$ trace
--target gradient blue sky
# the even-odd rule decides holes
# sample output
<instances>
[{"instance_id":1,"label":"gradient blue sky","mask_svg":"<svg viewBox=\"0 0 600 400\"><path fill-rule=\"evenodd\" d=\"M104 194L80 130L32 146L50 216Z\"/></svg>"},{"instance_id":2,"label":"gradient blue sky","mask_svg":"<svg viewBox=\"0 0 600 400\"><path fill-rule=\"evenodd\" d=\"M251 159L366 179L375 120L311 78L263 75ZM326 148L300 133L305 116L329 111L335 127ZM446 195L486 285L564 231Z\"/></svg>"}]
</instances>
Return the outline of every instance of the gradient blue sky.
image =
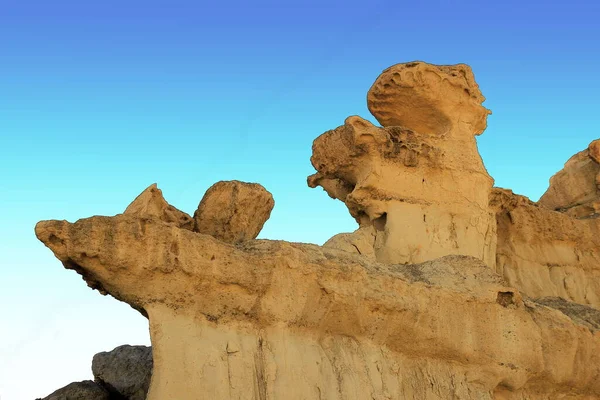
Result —
<instances>
[{"instance_id":1,"label":"gradient blue sky","mask_svg":"<svg viewBox=\"0 0 600 400\"><path fill-rule=\"evenodd\" d=\"M73 381L91 378L90 368L92 355L124 343L149 344L146 320L123 303L89 290L74 272L66 270L33 235L35 222L45 219L76 220L85 216L118 214L147 186L156 181L170 203L192 214L207 187L219 180L235 179L260 182L275 195L276 206L260 237L319 243L339 232L354 230L355 224L342 203L331 200L322 190L308 189L305 177L313 172L309 160L313 138L341 124L348 115L359 115L374 121L366 108L366 93L380 72L395 63L420 60L438 64L469 63L492 112L487 131L477 139L483 159L497 186L508 187L535 200L545 191L550 176L572 155L600 136L598 128L600 49L600 7L596 1L409 1L256 1L212 2L181 0L159 1L55 1L0 0L0 395L3 400L33 399Z\"/></svg>"}]
</instances>

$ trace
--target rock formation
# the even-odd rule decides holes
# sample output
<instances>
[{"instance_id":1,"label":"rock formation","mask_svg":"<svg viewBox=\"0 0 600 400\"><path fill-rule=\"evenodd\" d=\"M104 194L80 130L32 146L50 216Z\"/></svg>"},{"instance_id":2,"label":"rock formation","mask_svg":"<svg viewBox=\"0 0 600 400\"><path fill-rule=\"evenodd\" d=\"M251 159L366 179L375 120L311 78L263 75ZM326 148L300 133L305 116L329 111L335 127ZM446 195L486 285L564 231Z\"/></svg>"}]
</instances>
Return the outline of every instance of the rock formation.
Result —
<instances>
[{"instance_id":1,"label":"rock formation","mask_svg":"<svg viewBox=\"0 0 600 400\"><path fill-rule=\"evenodd\" d=\"M92 362L92 370L95 381L74 382L58 390L41 400L142 400L146 398L152 372L152 357L151 348L146 346L125 346L120 346L109 352L103 352L95 355Z\"/></svg>"},{"instance_id":2,"label":"rock formation","mask_svg":"<svg viewBox=\"0 0 600 400\"><path fill-rule=\"evenodd\" d=\"M149 399L195 399L201 393L208 398L324 398L361 399L371 396L399 398L426 398L438 392L442 398L491 398L492 393L510 391L526 396L567 393L600 393L600 335L555 310L522 299L518 291L505 285L489 268L475 258L452 256L420 265L395 265L381 264L347 252L310 245L258 240L235 247L207 235L197 234L156 220L123 215L112 217L91 217L72 224L65 221L39 222L35 233L67 267L80 271L84 278L148 314L155 362Z\"/></svg>"},{"instance_id":3,"label":"rock formation","mask_svg":"<svg viewBox=\"0 0 600 400\"><path fill-rule=\"evenodd\" d=\"M79 382L74 382L62 388L57 390L43 399L35 399L38 400L111 400L109 392L105 389L94 382L89 380Z\"/></svg>"},{"instance_id":4,"label":"rock formation","mask_svg":"<svg viewBox=\"0 0 600 400\"><path fill-rule=\"evenodd\" d=\"M135 215L141 217L155 217L165 222L172 223L181 228L192 230L194 224L192 217L167 203L163 196L161 191L156 184L152 184L141 193L126 209L124 213Z\"/></svg>"},{"instance_id":5,"label":"rock formation","mask_svg":"<svg viewBox=\"0 0 600 400\"><path fill-rule=\"evenodd\" d=\"M368 93L368 107L384 128L377 127L362 118L354 116L347 118L344 125L325 133L314 141L311 163L318 172L307 179L310 187L322 186L331 197L343 201L362 229L359 239L364 240L363 232L371 226L373 253L378 262L411 263L426 261L448 254L472 255L493 266L495 260L495 221L488 208L489 193L494 181L488 174L478 153L475 137L484 131L489 110L481 105L484 99L467 65L437 66L419 62L391 66L378 78Z\"/></svg>"},{"instance_id":6,"label":"rock formation","mask_svg":"<svg viewBox=\"0 0 600 400\"><path fill-rule=\"evenodd\" d=\"M94 216L71 223L64 221L39 221L35 234L67 268L77 271L90 286L131 305L149 319L154 365L148 395L149 400L224 399L589 399L600 398L599 219L579 219L545 208L507 190L494 189L476 148L475 136L483 132L488 111L480 103L484 100L467 65L437 66L411 62L385 70L368 93L369 108L384 127L378 127L359 117L348 117L343 125L315 139L311 161L317 172L308 179L310 187L322 186L330 196L343 201L359 225L358 231L334 236L324 246L255 239L274 206L272 197L262 186L220 181L208 190L196 211L192 230L146 205L113 217ZM171 209L154 195L141 195L135 203L161 205L155 209ZM114 376L109 387L126 387Z\"/></svg>"},{"instance_id":7,"label":"rock formation","mask_svg":"<svg viewBox=\"0 0 600 400\"><path fill-rule=\"evenodd\" d=\"M146 346L134 346L124 345L118 347L111 351L99 353L94 356L92 362L92 371L95 379L115 397L125 398L128 400L145 400L149 388L153 363L151 349Z\"/></svg>"},{"instance_id":8,"label":"rock formation","mask_svg":"<svg viewBox=\"0 0 600 400\"><path fill-rule=\"evenodd\" d=\"M600 216L600 140L592 141L587 149L576 154L567 161L563 169L550 179L550 186L538 202L541 206L565 213L575 218L590 218Z\"/></svg>"},{"instance_id":9,"label":"rock formation","mask_svg":"<svg viewBox=\"0 0 600 400\"><path fill-rule=\"evenodd\" d=\"M549 210L507 190L493 189L490 206L496 213L498 240L496 270L512 286L533 298L552 296L560 297L572 301L593 306L600 309L600 219L575 219L566 214Z\"/></svg>"},{"instance_id":10,"label":"rock formation","mask_svg":"<svg viewBox=\"0 0 600 400\"><path fill-rule=\"evenodd\" d=\"M197 232L211 235L221 240L231 243L237 243L256 238L267 221L274 206L273 196L259 184L236 181L220 181L209 188L201 201L197 210L194 215L195 224L193 229Z\"/></svg>"}]
</instances>

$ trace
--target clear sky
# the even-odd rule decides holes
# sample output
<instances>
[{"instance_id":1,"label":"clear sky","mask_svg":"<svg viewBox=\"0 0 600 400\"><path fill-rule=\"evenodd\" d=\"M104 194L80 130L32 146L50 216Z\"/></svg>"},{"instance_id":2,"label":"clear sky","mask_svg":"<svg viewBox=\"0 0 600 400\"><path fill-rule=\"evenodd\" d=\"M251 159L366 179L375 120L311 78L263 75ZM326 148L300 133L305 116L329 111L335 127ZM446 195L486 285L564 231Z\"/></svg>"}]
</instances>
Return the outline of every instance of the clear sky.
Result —
<instances>
[{"instance_id":1,"label":"clear sky","mask_svg":"<svg viewBox=\"0 0 600 400\"><path fill-rule=\"evenodd\" d=\"M596 1L380 1L283 0L273 1L131 0L75 1L0 0L0 397L4 400L34 399L76 380L91 379L92 354L124 344L149 344L146 320L129 306L90 290L74 271L67 271L34 236L34 223L46 219L75 220L93 215L117 215L146 187L156 181L170 203L191 214L207 188L216 181L234 179L261 183L274 195L276 206L260 237L322 244L331 235L357 227L341 202L330 200L321 189L308 189L305 178L314 171L309 162L312 141L324 131L341 125L347 116L359 115L374 121L366 107L366 92L382 70L396 63L421 60L437 64L469 63L492 112L487 131L477 139L483 159L497 186L508 187L535 200L546 190L549 177L560 169L567 159L600 135L598 127L600 51L600 4Z\"/></svg>"}]
</instances>

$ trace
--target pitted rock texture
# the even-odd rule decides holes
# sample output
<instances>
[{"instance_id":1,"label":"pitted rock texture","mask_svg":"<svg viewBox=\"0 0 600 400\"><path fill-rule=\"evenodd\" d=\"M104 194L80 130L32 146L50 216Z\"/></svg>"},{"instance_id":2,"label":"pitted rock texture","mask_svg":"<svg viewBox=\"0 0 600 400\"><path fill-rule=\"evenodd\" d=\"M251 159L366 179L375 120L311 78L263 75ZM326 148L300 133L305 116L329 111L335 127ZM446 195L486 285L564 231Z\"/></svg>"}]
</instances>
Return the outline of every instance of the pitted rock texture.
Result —
<instances>
[{"instance_id":1,"label":"pitted rock texture","mask_svg":"<svg viewBox=\"0 0 600 400\"><path fill-rule=\"evenodd\" d=\"M346 118L345 124L320 136L314 141L311 162L317 172L308 178L308 186L313 187L320 186L333 198L343 201L360 226L375 228L373 251L378 262L411 263L420 262L451 254L473 255L492 266L495 262L495 221L488 208L489 194L493 181L483 166L472 134L472 143L453 148L453 142L444 138L427 136L402 127L380 128L357 116Z\"/></svg>"},{"instance_id":2,"label":"pitted rock texture","mask_svg":"<svg viewBox=\"0 0 600 400\"><path fill-rule=\"evenodd\" d=\"M484 100L467 65L437 66L419 62L397 65L383 72L368 93L368 106L383 127L378 127L359 117L348 117L343 125L315 139L311 161L317 172L308 178L309 187L321 186L331 197L343 201L360 226L355 232L336 235L322 246L255 239L273 209L273 197L260 185L234 181L217 183L207 191L194 216L194 231L144 204L158 204L157 210L169 209L151 190L132 211L113 217L92 217L74 222L45 220L36 225L36 235L68 269L76 270L91 287L127 303L149 318L154 365L148 400L243 399L357 399L480 399L600 399L600 332L597 328L600 303L600 219L575 219L493 186L478 152L475 137L483 132L489 111L481 105ZM591 144L585 157L596 164L600 145Z\"/></svg>"},{"instance_id":3,"label":"pitted rock texture","mask_svg":"<svg viewBox=\"0 0 600 400\"><path fill-rule=\"evenodd\" d=\"M592 142L587 149L576 154L569 159L561 170L550 179L550 185L547 191L543 194L538 203L544 207L565 213L575 218L594 218L600 216L600 139Z\"/></svg>"},{"instance_id":4,"label":"pitted rock texture","mask_svg":"<svg viewBox=\"0 0 600 400\"><path fill-rule=\"evenodd\" d=\"M89 380L85 381L79 382L74 382L54 392L41 400L111 400L109 392L94 382Z\"/></svg>"},{"instance_id":5,"label":"pitted rock texture","mask_svg":"<svg viewBox=\"0 0 600 400\"><path fill-rule=\"evenodd\" d=\"M249 241L234 247L207 235L191 232L153 218L120 215L113 217L94 217L71 223L64 221L38 222L35 233L63 263L115 296L148 313L154 354L154 370L148 399L246 398L253 399L283 398L292 399L437 398L474 399L511 398L592 398L600 395L600 335L557 310L522 299L520 293L474 257L450 256L418 265L381 264L359 255L312 245L262 240Z\"/></svg>"},{"instance_id":6,"label":"pitted rock texture","mask_svg":"<svg viewBox=\"0 0 600 400\"><path fill-rule=\"evenodd\" d=\"M368 92L367 101L369 110L383 127L401 126L424 135L437 136L471 132L477 136L486 129L486 118L491 112L480 104L485 101L470 67L464 64L450 65L434 65L418 61L395 65L383 71Z\"/></svg>"},{"instance_id":7,"label":"pitted rock texture","mask_svg":"<svg viewBox=\"0 0 600 400\"><path fill-rule=\"evenodd\" d=\"M254 183L248 183L237 181L222 181L215 184L208 189L200 203L194 215L195 224L194 229L198 233L208 234L228 243L238 243L256 238L267 221L274 206L273 196L261 185Z\"/></svg>"},{"instance_id":8,"label":"pitted rock texture","mask_svg":"<svg viewBox=\"0 0 600 400\"><path fill-rule=\"evenodd\" d=\"M523 196L515 195L509 190L494 188L489 205L496 212L497 226L497 255L496 270L512 286L531 297L558 297L600 309L600 219L575 219L566 214L553 211L540 206Z\"/></svg>"},{"instance_id":9,"label":"pitted rock texture","mask_svg":"<svg viewBox=\"0 0 600 400\"><path fill-rule=\"evenodd\" d=\"M151 348L146 346L138 346L122 345L109 352L102 352L95 355L92 362L92 370L95 380L102 386L106 388L114 396L131 400L145 400L149 388L152 372L153 361Z\"/></svg>"},{"instance_id":10,"label":"pitted rock texture","mask_svg":"<svg viewBox=\"0 0 600 400\"><path fill-rule=\"evenodd\" d=\"M343 201L360 226L372 226L376 229L373 251L377 261L395 263L416 263L451 254L462 254L476 257L493 267L495 260L495 221L488 208L489 196L493 183L482 162L475 139L486 128L486 117L491 112L481 105L484 99L469 67L465 65L441 66L418 62L394 65L385 70L376 80L367 96L369 109L384 127L377 127L357 115L347 118L344 125L324 133L314 141L311 162L317 173L308 178L309 187L322 186L331 197ZM354 240L349 235L344 242Z\"/></svg>"},{"instance_id":11,"label":"pitted rock texture","mask_svg":"<svg viewBox=\"0 0 600 400\"><path fill-rule=\"evenodd\" d=\"M155 217L161 220L169 223L173 223L177 226L186 229L192 230L193 226L193 221L192 217L167 203L156 183L151 185L142 192L126 209L124 213L129 214L136 215L140 217Z\"/></svg>"}]
</instances>

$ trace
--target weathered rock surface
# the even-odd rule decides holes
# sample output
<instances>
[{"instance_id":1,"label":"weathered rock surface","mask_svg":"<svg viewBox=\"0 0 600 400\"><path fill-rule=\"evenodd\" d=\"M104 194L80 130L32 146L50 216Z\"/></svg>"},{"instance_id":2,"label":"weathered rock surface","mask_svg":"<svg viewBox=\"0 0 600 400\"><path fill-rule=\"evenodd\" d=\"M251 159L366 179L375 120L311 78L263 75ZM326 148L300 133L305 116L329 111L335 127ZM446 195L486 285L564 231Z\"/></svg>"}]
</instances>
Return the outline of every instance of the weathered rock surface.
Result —
<instances>
[{"instance_id":1,"label":"weathered rock surface","mask_svg":"<svg viewBox=\"0 0 600 400\"><path fill-rule=\"evenodd\" d=\"M311 161L317 172L307 180L310 187L322 186L331 197L343 201L360 226L355 232L336 235L322 246L255 239L273 209L273 198L262 186L234 181L217 183L207 191L194 216L193 232L186 217L174 212L155 186L147 189L123 214L113 217L92 217L75 222L43 221L36 225L36 235L66 267L80 273L89 286L127 303L149 318L154 366L148 394L149 400L224 399L531 399L600 399L600 219L580 219L579 208L595 202L589 181L600 157L600 142L593 143L553 179L548 195L537 204L504 189L495 189L478 153L475 137L483 132L489 112L468 65L436 66L418 62L392 66L379 77L368 94L368 106L383 128L355 116L314 140ZM97 356L94 369L99 384L139 397L147 379L148 354L142 364L109 361L136 351L130 349Z\"/></svg>"},{"instance_id":2,"label":"weathered rock surface","mask_svg":"<svg viewBox=\"0 0 600 400\"><path fill-rule=\"evenodd\" d=\"M78 382L74 382L62 388L57 390L48 396L41 400L110 400L110 393L92 381L88 380L86 381Z\"/></svg>"},{"instance_id":3,"label":"weathered rock surface","mask_svg":"<svg viewBox=\"0 0 600 400\"><path fill-rule=\"evenodd\" d=\"M536 303L556 309L566 315L578 324L586 326L591 330L596 331L600 330L600 310L587 306L571 302L559 297L545 297L543 298L539 298L535 300Z\"/></svg>"},{"instance_id":4,"label":"weathered rock surface","mask_svg":"<svg viewBox=\"0 0 600 400\"><path fill-rule=\"evenodd\" d=\"M600 219L575 219L566 214L555 212L540 206L523 196L516 195L506 189L493 189L490 204L497 214L497 255L496 270L512 286L531 297L559 297L582 304L586 304L600 309Z\"/></svg>"},{"instance_id":5,"label":"weathered rock surface","mask_svg":"<svg viewBox=\"0 0 600 400\"><path fill-rule=\"evenodd\" d=\"M155 219L123 215L112 217L91 217L72 224L65 221L38 222L36 234L68 268L74 269L116 297L144 310L149 315L155 365L148 399L245 398L255 399L276 398L300 399L431 398L480 399L505 398L591 397L600 395L600 333L578 323L557 310L525 300L482 263L474 258L451 256L419 265L385 265L347 252L311 245L261 240L250 241L235 247L207 235L198 234Z\"/></svg>"},{"instance_id":6,"label":"weathered rock surface","mask_svg":"<svg viewBox=\"0 0 600 400\"><path fill-rule=\"evenodd\" d=\"M92 362L92 371L96 381L114 395L120 396L130 400L145 400L150 384L153 362L151 348L146 346L138 346L122 345L109 352L102 352L95 355Z\"/></svg>"},{"instance_id":7,"label":"weathered rock surface","mask_svg":"<svg viewBox=\"0 0 600 400\"><path fill-rule=\"evenodd\" d=\"M377 237L375 227L367 225L358 229L352 233L341 233L334 236L324 243L323 247L342 250L363 255L372 259L376 259L374 248L375 250L375 241Z\"/></svg>"},{"instance_id":8,"label":"weathered rock surface","mask_svg":"<svg viewBox=\"0 0 600 400\"><path fill-rule=\"evenodd\" d=\"M398 64L383 72L369 92L368 101L370 110L385 127L380 128L357 116L347 118L344 125L323 134L314 141L311 162L317 173L308 178L309 187L322 186L331 197L343 201L361 227L370 225L377 229L374 252L378 262L409 263L421 262L450 254L461 254L474 256L493 266L495 262L495 221L488 208L489 196L493 181L486 170L477 149L475 137L483 131L489 110L482 106L483 98L468 66L438 66L421 63Z\"/></svg>"},{"instance_id":9,"label":"weathered rock surface","mask_svg":"<svg viewBox=\"0 0 600 400\"><path fill-rule=\"evenodd\" d=\"M215 184L208 189L200 203L194 215L195 224L194 229L198 233L208 234L228 243L238 243L256 238L267 221L274 206L273 196L261 185L254 183L248 183L237 181L222 181Z\"/></svg>"},{"instance_id":10,"label":"weathered rock surface","mask_svg":"<svg viewBox=\"0 0 600 400\"><path fill-rule=\"evenodd\" d=\"M453 132L464 132L469 134L480 135L485 129L487 116L492 112L481 105L485 101L470 67L464 64L450 65L434 65L418 61L395 65L383 71L368 92L367 101L369 110L383 127L401 126L424 135L433 136L449 135Z\"/></svg>"},{"instance_id":11,"label":"weathered rock surface","mask_svg":"<svg viewBox=\"0 0 600 400\"><path fill-rule=\"evenodd\" d=\"M592 142L587 149L576 154L567 161L563 169L553 176L550 180L550 185L547 191L543 194L538 203L544 207L565 213L575 218L587 218L600 216L600 139Z\"/></svg>"},{"instance_id":12,"label":"weathered rock surface","mask_svg":"<svg viewBox=\"0 0 600 400\"><path fill-rule=\"evenodd\" d=\"M124 213L134 215L141 217L155 217L165 222L172 223L181 228L192 230L193 226L193 221L192 217L167 203L163 196L161 191L156 184L152 184L141 193L126 209Z\"/></svg>"}]
</instances>

